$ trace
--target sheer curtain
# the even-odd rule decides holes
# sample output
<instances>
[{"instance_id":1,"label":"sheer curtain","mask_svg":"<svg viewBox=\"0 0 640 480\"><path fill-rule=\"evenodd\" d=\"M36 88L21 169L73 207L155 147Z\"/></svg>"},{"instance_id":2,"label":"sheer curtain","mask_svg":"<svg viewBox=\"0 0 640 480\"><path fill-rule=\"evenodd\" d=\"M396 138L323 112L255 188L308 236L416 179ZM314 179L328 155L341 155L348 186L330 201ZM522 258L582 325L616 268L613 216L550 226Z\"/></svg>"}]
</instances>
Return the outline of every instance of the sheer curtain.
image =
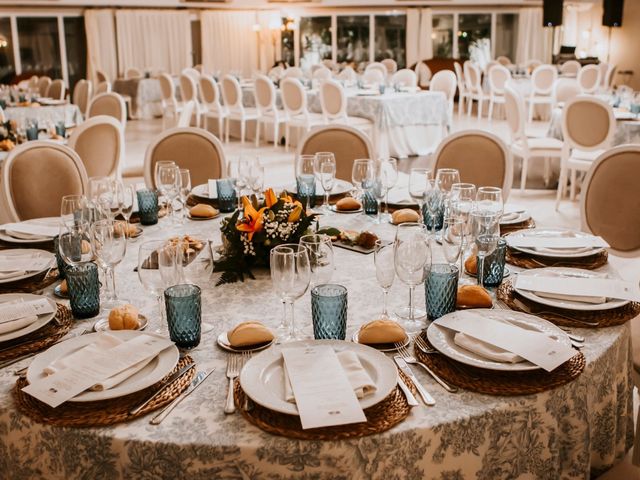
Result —
<instances>
[{"instance_id":1,"label":"sheer curtain","mask_svg":"<svg viewBox=\"0 0 640 480\"><path fill-rule=\"evenodd\" d=\"M431 39L432 29L432 12L430 8L425 8L421 9L415 8L409 8L407 12L406 37L406 63L408 67L422 60L427 60L433 58L432 37Z\"/></svg>"},{"instance_id":2,"label":"sheer curtain","mask_svg":"<svg viewBox=\"0 0 640 480\"><path fill-rule=\"evenodd\" d=\"M87 44L87 78L96 81L95 74L96 70L101 70L113 81L118 75L117 67L116 37L113 16L113 10L107 9L95 10L87 9L84 15Z\"/></svg>"},{"instance_id":3,"label":"sheer curtain","mask_svg":"<svg viewBox=\"0 0 640 480\"><path fill-rule=\"evenodd\" d=\"M421 8L420 30L418 50L418 60L430 60L433 56L432 26L432 12L430 8Z\"/></svg>"},{"instance_id":4,"label":"sheer curtain","mask_svg":"<svg viewBox=\"0 0 640 480\"><path fill-rule=\"evenodd\" d=\"M542 27L543 19L543 10L540 8L521 8L519 12L518 34L516 54L516 62L521 64L531 59L536 59L547 63L551 61L551 35L547 28Z\"/></svg>"},{"instance_id":5,"label":"sheer curtain","mask_svg":"<svg viewBox=\"0 0 640 480\"><path fill-rule=\"evenodd\" d=\"M184 68L192 66L191 24L189 11L118 10L115 14L117 30L119 68L121 75L129 68L166 72L172 74L179 74Z\"/></svg>"},{"instance_id":6,"label":"sheer curtain","mask_svg":"<svg viewBox=\"0 0 640 480\"><path fill-rule=\"evenodd\" d=\"M206 71L227 73L231 71L239 71L243 76L250 77L259 66L258 32L254 30L256 19L255 12L237 11L210 11L201 13L202 47L202 53L203 65Z\"/></svg>"},{"instance_id":7,"label":"sheer curtain","mask_svg":"<svg viewBox=\"0 0 640 480\"><path fill-rule=\"evenodd\" d=\"M261 11L257 13L257 19L260 26L259 37L259 66L261 71L265 73L269 71L277 60L281 60L281 34L282 16L279 11L272 10L270 11Z\"/></svg>"}]
</instances>

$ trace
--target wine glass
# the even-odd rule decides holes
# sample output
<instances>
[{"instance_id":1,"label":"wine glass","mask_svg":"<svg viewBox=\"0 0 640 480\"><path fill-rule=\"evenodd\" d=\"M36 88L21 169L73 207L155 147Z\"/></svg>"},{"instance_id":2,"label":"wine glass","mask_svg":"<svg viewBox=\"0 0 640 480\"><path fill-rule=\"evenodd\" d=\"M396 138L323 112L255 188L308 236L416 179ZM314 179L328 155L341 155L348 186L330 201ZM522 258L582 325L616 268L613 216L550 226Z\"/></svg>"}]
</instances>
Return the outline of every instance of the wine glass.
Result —
<instances>
[{"instance_id":1,"label":"wine glass","mask_svg":"<svg viewBox=\"0 0 640 480\"><path fill-rule=\"evenodd\" d=\"M238 160L237 182L239 190L239 197L241 197L243 193L244 188L250 188L251 169L255 161L255 157L244 156L240 156Z\"/></svg>"},{"instance_id":2,"label":"wine glass","mask_svg":"<svg viewBox=\"0 0 640 480\"><path fill-rule=\"evenodd\" d=\"M436 184L443 195L444 215L448 217L450 205L449 203L450 197L450 193L453 185L460 182L460 177L458 169L448 168L443 168L438 170L436 176Z\"/></svg>"},{"instance_id":3,"label":"wine glass","mask_svg":"<svg viewBox=\"0 0 640 480\"><path fill-rule=\"evenodd\" d=\"M284 326L289 326L289 332L280 339L281 342L300 340L305 338L296 328L294 318L294 302L304 294L308 289L311 277L311 270L308 251L305 246L293 244L284 244L273 248L270 254L270 266L272 283L276 292L284 304L284 315L280 329Z\"/></svg>"},{"instance_id":4,"label":"wine glass","mask_svg":"<svg viewBox=\"0 0 640 480\"><path fill-rule=\"evenodd\" d=\"M61 220L64 225L72 225L79 221L90 221L87 202L87 198L83 195L66 195L62 197L61 204Z\"/></svg>"},{"instance_id":5,"label":"wine glass","mask_svg":"<svg viewBox=\"0 0 640 480\"><path fill-rule=\"evenodd\" d=\"M497 215L502 216L504 209L504 203L502 195L502 189L497 187L485 187L479 187L476 196L476 205L477 209L487 212L492 212Z\"/></svg>"},{"instance_id":6,"label":"wine glass","mask_svg":"<svg viewBox=\"0 0 640 480\"><path fill-rule=\"evenodd\" d=\"M466 248L469 244L470 234L470 226L469 215L474 205L476 194L476 185L469 183L457 183L452 186L450 194L450 202L451 214L464 222L464 236L462 249L460 257L460 272L464 272L464 253Z\"/></svg>"},{"instance_id":7,"label":"wine glass","mask_svg":"<svg viewBox=\"0 0 640 480\"><path fill-rule=\"evenodd\" d=\"M176 265L177 251L175 247L165 240L144 241L139 247L138 256L138 268L137 270L139 281L146 291L155 296L159 310L160 325L155 331L159 333L168 334L168 329L165 319L165 313L163 301L163 294L166 287L176 283L178 278Z\"/></svg>"},{"instance_id":8,"label":"wine glass","mask_svg":"<svg viewBox=\"0 0 640 480\"><path fill-rule=\"evenodd\" d=\"M451 266L455 266L461 255L465 234L465 222L460 218L454 216L450 216L445 218L443 222L442 245L445 258Z\"/></svg>"},{"instance_id":9,"label":"wine glass","mask_svg":"<svg viewBox=\"0 0 640 480\"><path fill-rule=\"evenodd\" d=\"M91 241L91 230L89 222L85 221L77 221L72 224L61 224L58 242L58 249L62 258L67 264L75 266L83 264L91 261L94 255L93 248Z\"/></svg>"},{"instance_id":10,"label":"wine glass","mask_svg":"<svg viewBox=\"0 0 640 480\"><path fill-rule=\"evenodd\" d=\"M334 269L334 265L333 261L334 257L333 245L329 236L324 234L310 234L300 237L299 244L307 248L312 272L311 281L311 286L314 286L330 282Z\"/></svg>"},{"instance_id":11,"label":"wine glass","mask_svg":"<svg viewBox=\"0 0 640 480\"><path fill-rule=\"evenodd\" d=\"M392 157L387 159L382 160L380 166L381 170L385 172L384 176L385 182L384 186L386 190L385 197L385 217L389 217L389 202L388 195L390 190L396 185L398 178L398 170L397 159Z\"/></svg>"},{"instance_id":12,"label":"wine glass","mask_svg":"<svg viewBox=\"0 0 640 480\"><path fill-rule=\"evenodd\" d=\"M408 189L410 197L415 200L419 206L421 217L423 213L423 206L424 196L432 173L431 170L423 168L412 168L410 172L409 179Z\"/></svg>"},{"instance_id":13,"label":"wine glass","mask_svg":"<svg viewBox=\"0 0 640 480\"><path fill-rule=\"evenodd\" d=\"M186 215L187 204L187 200L190 194L192 188L191 183L190 171L187 169L179 169L179 176L180 174L179 183L180 183L179 194L180 202L182 206L181 211L181 223L185 223L184 222Z\"/></svg>"},{"instance_id":14,"label":"wine glass","mask_svg":"<svg viewBox=\"0 0 640 480\"><path fill-rule=\"evenodd\" d=\"M376 271L376 278L378 283L383 290L383 310L381 316L382 319L388 319L388 293L394 281L395 277L394 248L394 243L377 240L375 244L374 256L374 260Z\"/></svg>"},{"instance_id":15,"label":"wine glass","mask_svg":"<svg viewBox=\"0 0 640 480\"><path fill-rule=\"evenodd\" d=\"M89 177L89 199L92 205L102 217L109 218L111 213L112 188L112 181L109 177L103 176L97 177Z\"/></svg>"},{"instance_id":16,"label":"wine glass","mask_svg":"<svg viewBox=\"0 0 640 480\"><path fill-rule=\"evenodd\" d=\"M373 160L369 159L355 159L352 168L352 181L356 194L356 198L361 198L364 190L375 178L375 169Z\"/></svg>"},{"instance_id":17,"label":"wine glass","mask_svg":"<svg viewBox=\"0 0 640 480\"><path fill-rule=\"evenodd\" d=\"M127 228L128 227L130 219L133 209L136 197L135 185L127 185L121 184L121 188L118 194L118 199L120 206L120 211L125 220Z\"/></svg>"},{"instance_id":18,"label":"wine glass","mask_svg":"<svg viewBox=\"0 0 640 480\"><path fill-rule=\"evenodd\" d=\"M441 192L437 187L435 179L427 179L423 200L423 211L425 208L431 220L432 235L435 235L436 228L438 221L440 210L441 212L443 197Z\"/></svg>"},{"instance_id":19,"label":"wine glass","mask_svg":"<svg viewBox=\"0 0 640 480\"><path fill-rule=\"evenodd\" d=\"M495 250L500 236L500 226L499 222L502 215L493 211L480 209L477 204L470 213L471 231L472 237L474 238L477 251L478 261L477 278L477 282L480 286L484 286L483 278L484 274L484 259Z\"/></svg>"},{"instance_id":20,"label":"wine glass","mask_svg":"<svg viewBox=\"0 0 640 480\"><path fill-rule=\"evenodd\" d=\"M256 157L256 160L251 166L249 171L250 173L248 181L248 186L256 196L260 196L263 190L264 186L264 167L260 164L258 159Z\"/></svg>"},{"instance_id":21,"label":"wine glass","mask_svg":"<svg viewBox=\"0 0 640 480\"><path fill-rule=\"evenodd\" d=\"M377 216L374 223L378 224L382 224L382 200L386 198L389 189L387 175L388 177L388 171L379 164L376 172L376 176L373 182L372 188L372 192L376 200L377 206Z\"/></svg>"},{"instance_id":22,"label":"wine glass","mask_svg":"<svg viewBox=\"0 0 640 480\"><path fill-rule=\"evenodd\" d=\"M309 209L311 205L311 198L315 193L315 163L316 159L315 155L300 155L297 160L296 165L296 175L298 194L298 198L302 199L306 199L305 210Z\"/></svg>"},{"instance_id":23,"label":"wine glass","mask_svg":"<svg viewBox=\"0 0 640 480\"><path fill-rule=\"evenodd\" d=\"M330 213L329 198L334 185L336 173L336 161L333 153L329 152L318 152L315 156L314 169L316 176L320 182L324 192L323 210Z\"/></svg>"},{"instance_id":24,"label":"wine glass","mask_svg":"<svg viewBox=\"0 0 640 480\"><path fill-rule=\"evenodd\" d=\"M126 252L126 232L116 227L116 222L113 220L99 220L92 225L92 242L96 260L98 264L104 271L105 285L105 307L113 307L119 304L116 288L115 273L114 269L122 260Z\"/></svg>"},{"instance_id":25,"label":"wine glass","mask_svg":"<svg viewBox=\"0 0 640 480\"><path fill-rule=\"evenodd\" d=\"M160 196L162 196L162 203L166 207L167 198L164 192L163 192L160 180L160 169L163 167L172 166L176 166L176 162L169 160L163 160L155 162L154 171L154 182L156 189L160 192Z\"/></svg>"},{"instance_id":26,"label":"wine glass","mask_svg":"<svg viewBox=\"0 0 640 480\"><path fill-rule=\"evenodd\" d=\"M420 223L405 223L397 226L394 247L394 261L395 273L402 282L409 286L409 305L401 310L397 316L405 320L404 324L406 332L413 333L423 328L419 320L426 316L426 311L417 308L414 304L414 290L416 286L424 282L426 271L430 268L431 254L428 233L425 225Z\"/></svg>"},{"instance_id":27,"label":"wine glass","mask_svg":"<svg viewBox=\"0 0 640 480\"><path fill-rule=\"evenodd\" d=\"M241 199L241 191L244 186L244 178L240 178L239 169L240 157L237 161L229 161L227 164L227 177L233 186L236 194L236 198L238 202L237 208L242 208Z\"/></svg>"},{"instance_id":28,"label":"wine glass","mask_svg":"<svg viewBox=\"0 0 640 480\"><path fill-rule=\"evenodd\" d=\"M169 165L165 166L161 166L158 172L159 188L167 200L167 204L169 211L169 217L173 222L174 214L173 202L179 194L180 176L179 168L175 165Z\"/></svg>"}]
</instances>

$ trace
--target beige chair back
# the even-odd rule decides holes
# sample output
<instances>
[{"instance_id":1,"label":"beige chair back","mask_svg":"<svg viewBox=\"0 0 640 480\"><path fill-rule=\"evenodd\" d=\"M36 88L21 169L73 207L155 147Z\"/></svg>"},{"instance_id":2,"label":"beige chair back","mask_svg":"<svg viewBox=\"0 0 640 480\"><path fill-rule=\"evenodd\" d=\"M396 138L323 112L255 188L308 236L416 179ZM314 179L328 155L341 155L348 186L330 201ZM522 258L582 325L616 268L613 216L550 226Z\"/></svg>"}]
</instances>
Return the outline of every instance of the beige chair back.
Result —
<instances>
[{"instance_id":1,"label":"beige chair back","mask_svg":"<svg viewBox=\"0 0 640 480\"><path fill-rule=\"evenodd\" d=\"M589 94L594 93L599 88L600 84L600 78L601 74L600 69L598 65L585 65L579 72L577 77L577 81L583 94Z\"/></svg>"},{"instance_id":2,"label":"beige chair back","mask_svg":"<svg viewBox=\"0 0 640 480\"><path fill-rule=\"evenodd\" d=\"M196 84L192 76L182 73L179 78L180 88L181 94L181 98L183 102L195 101L197 97L197 89Z\"/></svg>"},{"instance_id":3,"label":"beige chair back","mask_svg":"<svg viewBox=\"0 0 640 480\"><path fill-rule=\"evenodd\" d=\"M69 147L49 141L31 141L19 146L11 151L3 165L2 174L3 189L0 195L4 195L4 202L8 209L8 215L13 222L45 217L56 217L60 216L61 198L66 195L87 193L88 177L80 157Z\"/></svg>"},{"instance_id":4,"label":"beige chair back","mask_svg":"<svg viewBox=\"0 0 640 480\"><path fill-rule=\"evenodd\" d=\"M168 160L174 161L181 168L190 170L191 181L193 186L207 183L209 179L216 179L224 177L226 170L226 162L222 144L214 135L205 130L192 127L170 129L160 134L148 147L145 155L144 172L145 183L150 188L156 188L154 179L155 165L157 161Z\"/></svg>"},{"instance_id":5,"label":"beige chair back","mask_svg":"<svg viewBox=\"0 0 640 480\"><path fill-rule=\"evenodd\" d=\"M507 82L511 80L511 74L509 70L505 67L497 63L488 70L488 79L490 91L495 95L503 95L505 87Z\"/></svg>"},{"instance_id":6,"label":"beige chair back","mask_svg":"<svg viewBox=\"0 0 640 480\"><path fill-rule=\"evenodd\" d=\"M242 90L238 81L237 78L231 75L224 75L222 79L222 94L225 106L230 110L243 112L244 108L242 100Z\"/></svg>"},{"instance_id":7,"label":"beige chair back","mask_svg":"<svg viewBox=\"0 0 640 480\"><path fill-rule=\"evenodd\" d=\"M373 62L369 64L368 64L366 68L365 69L365 73L369 72L371 70L379 70L383 77L383 79L386 79L388 72L387 67L383 64L379 62Z\"/></svg>"},{"instance_id":8,"label":"beige chair back","mask_svg":"<svg viewBox=\"0 0 640 480\"><path fill-rule=\"evenodd\" d=\"M554 86L555 98L556 103L565 103L575 97L580 95L581 91L576 79L572 79L566 78L559 78Z\"/></svg>"},{"instance_id":9,"label":"beige chair back","mask_svg":"<svg viewBox=\"0 0 640 480\"><path fill-rule=\"evenodd\" d=\"M283 105L284 109L291 118L298 115L307 113L307 99L306 94L302 85L298 79L287 78L282 80L280 85Z\"/></svg>"},{"instance_id":10,"label":"beige chair back","mask_svg":"<svg viewBox=\"0 0 640 480\"><path fill-rule=\"evenodd\" d=\"M88 108L87 117L90 118L100 115L107 115L112 117L119 121L123 128L126 126L126 107L123 98L118 93L112 92L102 93L94 96Z\"/></svg>"},{"instance_id":11,"label":"beige chair back","mask_svg":"<svg viewBox=\"0 0 640 480\"><path fill-rule=\"evenodd\" d=\"M123 128L119 121L110 116L100 115L91 118L76 127L69 139L68 146L78 154L84 164L88 177L103 176L119 177L121 172L121 164L124 148L124 141Z\"/></svg>"},{"instance_id":12,"label":"beige chair back","mask_svg":"<svg viewBox=\"0 0 640 480\"><path fill-rule=\"evenodd\" d=\"M194 68L189 67L182 70L181 74L190 76L194 81L195 84L197 85L200 76L200 72Z\"/></svg>"},{"instance_id":13,"label":"beige chair back","mask_svg":"<svg viewBox=\"0 0 640 480\"><path fill-rule=\"evenodd\" d=\"M485 69L484 70L485 74L488 74L493 67L501 64L495 60L491 60L485 65Z\"/></svg>"},{"instance_id":14,"label":"beige chair back","mask_svg":"<svg viewBox=\"0 0 640 480\"><path fill-rule=\"evenodd\" d=\"M573 76L577 76L577 75L581 68L581 64L575 60L570 60L560 65L560 73L563 75Z\"/></svg>"},{"instance_id":15,"label":"beige chair back","mask_svg":"<svg viewBox=\"0 0 640 480\"><path fill-rule=\"evenodd\" d=\"M49 86L47 90L46 97L58 100L62 100L65 98L66 88L63 80L59 79L55 79Z\"/></svg>"},{"instance_id":16,"label":"beige chair back","mask_svg":"<svg viewBox=\"0 0 640 480\"><path fill-rule=\"evenodd\" d=\"M139 69L135 68L128 68L125 72L125 79L138 79L143 77L142 73Z\"/></svg>"},{"instance_id":17,"label":"beige chair back","mask_svg":"<svg viewBox=\"0 0 640 480\"><path fill-rule=\"evenodd\" d=\"M460 95L461 94L465 93L467 90L462 67L459 62L454 62L454 69L455 71L457 84Z\"/></svg>"},{"instance_id":18,"label":"beige chair back","mask_svg":"<svg viewBox=\"0 0 640 480\"><path fill-rule=\"evenodd\" d=\"M605 101L593 96L579 95L566 103L563 109L562 120L562 131L566 148L575 148L586 151L592 151L610 147L615 131L616 124L612 107Z\"/></svg>"},{"instance_id":19,"label":"beige chair back","mask_svg":"<svg viewBox=\"0 0 640 480\"><path fill-rule=\"evenodd\" d=\"M330 151L334 154L336 162L336 178L350 182L351 180L353 162L357 159L375 159L373 147L368 137L359 130L345 125L330 125L315 128L310 131L302 140L297 152L297 156L305 154L313 154L323 151Z\"/></svg>"},{"instance_id":20,"label":"beige chair back","mask_svg":"<svg viewBox=\"0 0 640 480\"><path fill-rule=\"evenodd\" d=\"M418 86L423 87L428 87L430 82L432 78L432 74L431 70L427 64L423 61L419 61L416 65L415 70L414 70L417 77L417 82Z\"/></svg>"},{"instance_id":21,"label":"beige chair back","mask_svg":"<svg viewBox=\"0 0 640 480\"><path fill-rule=\"evenodd\" d=\"M481 77L481 73L479 68L475 64L470 61L465 61L463 66L464 70L464 76L466 89L471 93L478 94L482 93Z\"/></svg>"},{"instance_id":22,"label":"beige chair back","mask_svg":"<svg viewBox=\"0 0 640 480\"><path fill-rule=\"evenodd\" d=\"M44 97L46 97L49 87L50 86L52 82L51 78L47 76L44 76L39 78L38 83L38 92L39 96Z\"/></svg>"},{"instance_id":23,"label":"beige chair back","mask_svg":"<svg viewBox=\"0 0 640 480\"><path fill-rule=\"evenodd\" d=\"M34 75L29 79L28 87L31 92L34 92L38 90L38 80L39 80L38 76Z\"/></svg>"},{"instance_id":24,"label":"beige chair back","mask_svg":"<svg viewBox=\"0 0 640 480\"><path fill-rule=\"evenodd\" d=\"M90 81L84 79L80 79L76 84L74 88L73 95L73 102L79 109L84 116L85 114L91 98L92 92L92 85Z\"/></svg>"},{"instance_id":25,"label":"beige chair back","mask_svg":"<svg viewBox=\"0 0 640 480\"><path fill-rule=\"evenodd\" d=\"M527 139L525 131L526 119L526 111L525 102L522 96L508 84L504 87L505 107L505 116L510 130L511 136L513 142L524 141L526 144L526 139Z\"/></svg>"},{"instance_id":26,"label":"beige chair back","mask_svg":"<svg viewBox=\"0 0 640 480\"><path fill-rule=\"evenodd\" d=\"M331 70L324 66L320 68L316 69L312 75L313 80L322 81L328 80L332 78L332 74Z\"/></svg>"},{"instance_id":27,"label":"beige chair back","mask_svg":"<svg viewBox=\"0 0 640 480\"><path fill-rule=\"evenodd\" d=\"M543 64L543 62L539 60L535 59L531 59L526 62L525 63L525 70L530 74L532 74L535 69Z\"/></svg>"},{"instance_id":28,"label":"beige chair back","mask_svg":"<svg viewBox=\"0 0 640 480\"><path fill-rule=\"evenodd\" d=\"M638 194L637 179L640 172L640 145L624 145L609 150L598 157L587 174L582 187L581 208L582 229L604 238L618 256L640 256L640 198Z\"/></svg>"},{"instance_id":29,"label":"beige chair back","mask_svg":"<svg viewBox=\"0 0 640 480\"><path fill-rule=\"evenodd\" d=\"M110 93L111 91L111 83L109 82L99 82L97 86L95 91L95 95L101 94L104 93Z\"/></svg>"},{"instance_id":30,"label":"beige chair back","mask_svg":"<svg viewBox=\"0 0 640 480\"><path fill-rule=\"evenodd\" d=\"M448 101L453 101L455 95L456 87L456 75L453 71L449 70L440 70L433 76L431 80L429 89L432 91L439 91L443 92L446 96Z\"/></svg>"},{"instance_id":31,"label":"beige chair back","mask_svg":"<svg viewBox=\"0 0 640 480\"><path fill-rule=\"evenodd\" d=\"M397 63L394 59L388 58L387 59L383 59L380 63L382 63L386 68L388 74L391 75L395 73L398 69L398 67Z\"/></svg>"},{"instance_id":32,"label":"beige chair back","mask_svg":"<svg viewBox=\"0 0 640 480\"><path fill-rule=\"evenodd\" d=\"M95 75L96 75L96 79L98 83L106 82L110 82L110 80L108 76L102 71L100 70L96 70Z\"/></svg>"},{"instance_id":33,"label":"beige chair back","mask_svg":"<svg viewBox=\"0 0 640 480\"><path fill-rule=\"evenodd\" d=\"M204 68L202 64L198 64L193 67L200 75L201 75L205 73Z\"/></svg>"},{"instance_id":34,"label":"beige chair back","mask_svg":"<svg viewBox=\"0 0 640 480\"><path fill-rule=\"evenodd\" d=\"M285 78L297 78L299 79L304 77L304 73L302 69L299 67L290 67L286 69L285 69L283 74L282 77Z\"/></svg>"},{"instance_id":35,"label":"beige chair back","mask_svg":"<svg viewBox=\"0 0 640 480\"><path fill-rule=\"evenodd\" d=\"M416 74L417 73L410 69L402 69L394 73L391 77L391 83L399 86L406 87L416 87L418 84L418 78Z\"/></svg>"},{"instance_id":36,"label":"beige chair back","mask_svg":"<svg viewBox=\"0 0 640 480\"><path fill-rule=\"evenodd\" d=\"M346 95L343 87L338 81L332 80L326 80L320 87L320 97L322 112L326 122L338 119L347 120L346 103Z\"/></svg>"},{"instance_id":37,"label":"beige chair back","mask_svg":"<svg viewBox=\"0 0 640 480\"><path fill-rule=\"evenodd\" d=\"M200 90L203 101L207 104L210 109L217 111L221 110L220 95L219 87L217 83L212 76L206 74L202 74L199 82Z\"/></svg>"},{"instance_id":38,"label":"beige chair back","mask_svg":"<svg viewBox=\"0 0 640 480\"><path fill-rule=\"evenodd\" d=\"M544 64L536 67L533 72L531 77L532 89L532 95L537 95L548 96L552 94L555 82L557 78L557 69L552 65Z\"/></svg>"},{"instance_id":39,"label":"beige chair back","mask_svg":"<svg viewBox=\"0 0 640 480\"><path fill-rule=\"evenodd\" d=\"M510 65L512 65L511 59L509 57L505 56L498 56L496 60L498 63L506 67Z\"/></svg>"},{"instance_id":40,"label":"beige chair back","mask_svg":"<svg viewBox=\"0 0 640 480\"><path fill-rule=\"evenodd\" d=\"M385 75L378 69L371 69L364 72L362 79L364 81L362 82L368 85L372 85L375 84L380 85L385 83Z\"/></svg>"},{"instance_id":41,"label":"beige chair back","mask_svg":"<svg viewBox=\"0 0 640 480\"><path fill-rule=\"evenodd\" d=\"M160 84L162 97L164 101L175 102L175 88L172 77L168 73L163 73L158 76L158 79Z\"/></svg>"},{"instance_id":42,"label":"beige chair back","mask_svg":"<svg viewBox=\"0 0 640 480\"><path fill-rule=\"evenodd\" d=\"M255 78L254 89L256 104L259 113L263 115L276 110L276 93L275 86L269 77L259 73Z\"/></svg>"},{"instance_id":43,"label":"beige chair back","mask_svg":"<svg viewBox=\"0 0 640 480\"><path fill-rule=\"evenodd\" d=\"M474 184L479 187L484 186L502 187L504 201L508 199L513 179L513 170L512 157L504 142L496 135L485 131L477 130L467 130L458 132L447 137L440 143L434 155L435 159L434 171L443 168L454 168L459 170L461 182Z\"/></svg>"},{"instance_id":44,"label":"beige chair back","mask_svg":"<svg viewBox=\"0 0 640 480\"><path fill-rule=\"evenodd\" d=\"M606 90L613 87L615 73L617 69L617 65L608 65L605 73L602 77L602 87Z\"/></svg>"},{"instance_id":45,"label":"beige chair back","mask_svg":"<svg viewBox=\"0 0 640 480\"><path fill-rule=\"evenodd\" d=\"M357 81L357 75L354 69L350 66L346 66L338 75L337 77L339 80L356 83Z\"/></svg>"}]
</instances>

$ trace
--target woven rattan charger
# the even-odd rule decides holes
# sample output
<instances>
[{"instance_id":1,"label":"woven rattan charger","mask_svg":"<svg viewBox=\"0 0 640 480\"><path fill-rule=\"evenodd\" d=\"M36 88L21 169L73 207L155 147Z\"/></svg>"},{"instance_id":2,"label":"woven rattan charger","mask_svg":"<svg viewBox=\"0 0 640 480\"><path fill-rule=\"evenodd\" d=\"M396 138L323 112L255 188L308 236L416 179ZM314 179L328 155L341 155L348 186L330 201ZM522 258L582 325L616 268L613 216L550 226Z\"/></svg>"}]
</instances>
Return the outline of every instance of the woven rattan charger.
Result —
<instances>
[{"instance_id":1,"label":"woven rattan charger","mask_svg":"<svg viewBox=\"0 0 640 480\"><path fill-rule=\"evenodd\" d=\"M21 391L28 383L25 378L19 378L12 392L16 405L21 412L37 422L50 425L70 427L96 427L105 426L132 420L164 406L172 401L186 389L194 376L197 369L193 368L173 382L159 396L154 399L137 414L131 416L129 412L164 386L164 379L154 385L143 390L129 395L109 400L90 402L66 402L55 409ZM183 356L172 371L165 378L194 361L188 356Z\"/></svg>"},{"instance_id":2,"label":"woven rattan charger","mask_svg":"<svg viewBox=\"0 0 640 480\"><path fill-rule=\"evenodd\" d=\"M549 257L533 255L513 249L508 247L506 253L506 262L512 265L527 269L551 267L567 267L582 268L591 270L599 268L606 264L608 260L608 252L604 250L598 253L586 257L566 258Z\"/></svg>"}]
</instances>

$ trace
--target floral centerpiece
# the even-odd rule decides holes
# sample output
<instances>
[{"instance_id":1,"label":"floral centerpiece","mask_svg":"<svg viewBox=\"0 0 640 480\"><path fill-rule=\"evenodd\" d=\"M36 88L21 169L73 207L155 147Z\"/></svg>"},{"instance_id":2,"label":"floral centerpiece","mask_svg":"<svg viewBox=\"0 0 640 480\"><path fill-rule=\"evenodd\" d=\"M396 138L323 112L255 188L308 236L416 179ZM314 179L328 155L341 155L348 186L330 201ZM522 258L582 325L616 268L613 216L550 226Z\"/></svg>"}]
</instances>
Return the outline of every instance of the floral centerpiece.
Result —
<instances>
[{"instance_id":1,"label":"floral centerpiece","mask_svg":"<svg viewBox=\"0 0 640 480\"><path fill-rule=\"evenodd\" d=\"M287 243L298 243L300 237L306 234L315 218L316 214L307 214L299 201L295 200L285 191L278 197L271 188L264 192L264 200L260 201L254 196L242 196L243 211L238 210L231 216L222 221L221 230L223 245L222 257L215 262L214 271L223 273L216 285L244 280L245 275L254 279L251 269L255 267L268 267L270 250L276 246Z\"/></svg>"}]
</instances>

